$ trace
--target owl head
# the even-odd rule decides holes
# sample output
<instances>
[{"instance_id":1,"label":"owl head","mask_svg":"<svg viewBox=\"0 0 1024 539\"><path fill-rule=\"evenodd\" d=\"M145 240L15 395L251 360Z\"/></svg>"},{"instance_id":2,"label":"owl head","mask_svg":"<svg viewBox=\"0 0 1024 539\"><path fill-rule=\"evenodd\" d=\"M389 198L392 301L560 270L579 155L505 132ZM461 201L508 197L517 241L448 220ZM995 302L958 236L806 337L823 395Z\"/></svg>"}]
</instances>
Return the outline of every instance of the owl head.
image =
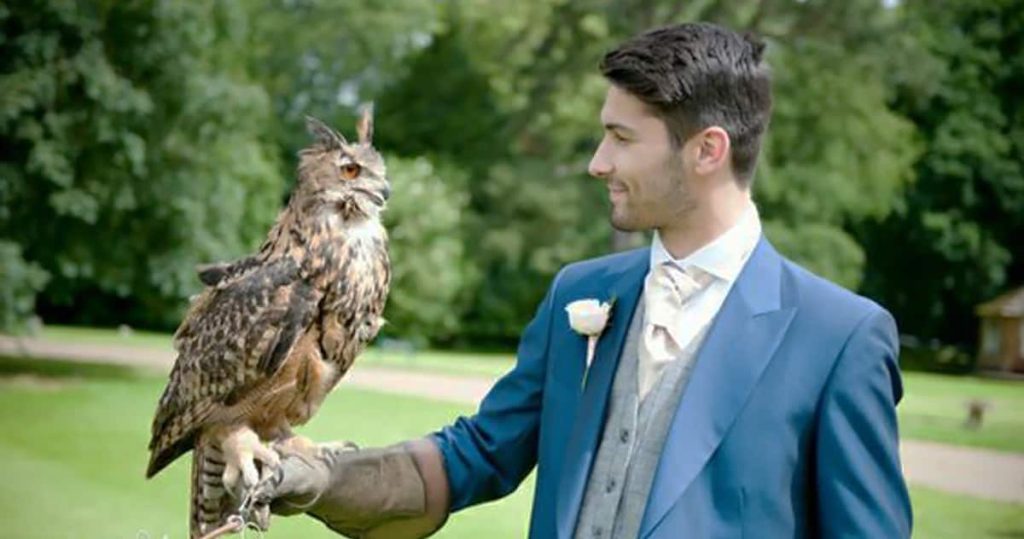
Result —
<instances>
[{"instance_id":1,"label":"owl head","mask_svg":"<svg viewBox=\"0 0 1024 539\"><path fill-rule=\"evenodd\" d=\"M373 125L373 108L368 106L364 109L357 123L358 142L350 143L339 133L316 118L307 117L307 127L314 140L313 144L300 152L299 176L295 194L304 210L325 209L338 212L345 219L374 218L383 210L390 195L390 189L383 158L372 145Z\"/></svg>"}]
</instances>

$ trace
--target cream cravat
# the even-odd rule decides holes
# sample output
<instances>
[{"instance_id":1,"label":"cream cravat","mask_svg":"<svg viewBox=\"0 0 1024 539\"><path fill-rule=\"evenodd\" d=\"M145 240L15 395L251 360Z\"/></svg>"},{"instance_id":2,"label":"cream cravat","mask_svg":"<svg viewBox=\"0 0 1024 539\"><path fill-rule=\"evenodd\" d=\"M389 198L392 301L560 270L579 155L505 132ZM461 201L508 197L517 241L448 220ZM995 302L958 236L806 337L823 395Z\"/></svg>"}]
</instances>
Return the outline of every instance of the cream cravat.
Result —
<instances>
[{"instance_id":1,"label":"cream cravat","mask_svg":"<svg viewBox=\"0 0 1024 539\"><path fill-rule=\"evenodd\" d=\"M682 325L681 317L685 305L695 294L709 285L715 279L712 275L698 268L690 267L685 271L669 261L653 266L645 280L644 295L646 315L643 337L640 344L638 377L639 393L641 400L650 391L666 363L678 357L686 344L681 337Z\"/></svg>"}]
</instances>

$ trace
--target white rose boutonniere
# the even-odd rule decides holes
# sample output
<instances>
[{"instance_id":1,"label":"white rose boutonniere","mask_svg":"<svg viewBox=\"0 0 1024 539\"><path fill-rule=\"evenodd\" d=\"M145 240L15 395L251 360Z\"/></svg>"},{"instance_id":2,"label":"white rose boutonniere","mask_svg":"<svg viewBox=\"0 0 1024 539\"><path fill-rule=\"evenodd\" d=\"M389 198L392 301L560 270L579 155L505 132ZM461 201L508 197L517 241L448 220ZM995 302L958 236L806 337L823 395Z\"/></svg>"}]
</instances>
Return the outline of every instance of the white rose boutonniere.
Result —
<instances>
[{"instance_id":1,"label":"white rose boutonniere","mask_svg":"<svg viewBox=\"0 0 1024 539\"><path fill-rule=\"evenodd\" d=\"M608 302L601 302L595 299L584 299L571 302L565 307L568 314L570 327L579 334L587 338L587 350L582 385L586 384L587 377L595 354L597 341L608 323L614 303L614 299Z\"/></svg>"}]
</instances>

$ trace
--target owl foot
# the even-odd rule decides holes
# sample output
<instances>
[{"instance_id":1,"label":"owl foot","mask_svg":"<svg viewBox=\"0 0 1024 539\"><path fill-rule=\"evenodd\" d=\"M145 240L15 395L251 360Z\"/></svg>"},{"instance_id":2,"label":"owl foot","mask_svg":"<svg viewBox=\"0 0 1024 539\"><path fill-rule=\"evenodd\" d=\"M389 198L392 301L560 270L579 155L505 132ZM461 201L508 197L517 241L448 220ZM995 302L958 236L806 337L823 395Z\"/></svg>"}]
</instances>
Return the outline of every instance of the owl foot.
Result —
<instances>
[{"instance_id":1,"label":"owl foot","mask_svg":"<svg viewBox=\"0 0 1024 539\"><path fill-rule=\"evenodd\" d=\"M239 499L243 497L244 493L256 485L261 478L270 476L279 465L280 461L278 454L270 448L263 444L256 433L247 427L241 427L227 434L221 441L221 446L224 456L225 466L222 478L225 487ZM260 461L261 467L257 468L256 461Z\"/></svg>"},{"instance_id":2,"label":"owl foot","mask_svg":"<svg viewBox=\"0 0 1024 539\"><path fill-rule=\"evenodd\" d=\"M273 443L273 449L281 455L292 453L297 453L307 455L315 455L317 450L317 446L311 439L298 435L290 435Z\"/></svg>"}]
</instances>

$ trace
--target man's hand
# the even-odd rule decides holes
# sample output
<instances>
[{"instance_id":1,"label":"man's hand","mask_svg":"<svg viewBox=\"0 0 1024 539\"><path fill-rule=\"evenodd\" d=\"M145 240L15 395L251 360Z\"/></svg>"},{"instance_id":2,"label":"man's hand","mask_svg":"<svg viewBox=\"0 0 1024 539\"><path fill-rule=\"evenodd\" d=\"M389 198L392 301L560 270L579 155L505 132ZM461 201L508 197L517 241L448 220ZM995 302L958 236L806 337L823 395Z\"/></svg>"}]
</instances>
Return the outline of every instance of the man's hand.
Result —
<instances>
[{"instance_id":1,"label":"man's hand","mask_svg":"<svg viewBox=\"0 0 1024 539\"><path fill-rule=\"evenodd\" d=\"M330 484L332 467L342 460L343 453L347 452L358 451L358 447L350 442L334 442L302 448L281 445L273 447L280 457L280 464L270 477L261 482L253 491L252 502L255 506L268 505L274 514L283 515L292 515L310 510L321 497Z\"/></svg>"},{"instance_id":2,"label":"man's hand","mask_svg":"<svg viewBox=\"0 0 1024 539\"><path fill-rule=\"evenodd\" d=\"M251 511L256 514L265 513L268 507L273 514L288 515L305 512L325 523L330 528L348 537L424 537L438 529L447 517L447 481L436 446L427 439L384 448L360 449L350 443L321 444L299 449L275 446L280 456L280 464L273 474L258 484L252 494Z\"/></svg>"}]
</instances>

